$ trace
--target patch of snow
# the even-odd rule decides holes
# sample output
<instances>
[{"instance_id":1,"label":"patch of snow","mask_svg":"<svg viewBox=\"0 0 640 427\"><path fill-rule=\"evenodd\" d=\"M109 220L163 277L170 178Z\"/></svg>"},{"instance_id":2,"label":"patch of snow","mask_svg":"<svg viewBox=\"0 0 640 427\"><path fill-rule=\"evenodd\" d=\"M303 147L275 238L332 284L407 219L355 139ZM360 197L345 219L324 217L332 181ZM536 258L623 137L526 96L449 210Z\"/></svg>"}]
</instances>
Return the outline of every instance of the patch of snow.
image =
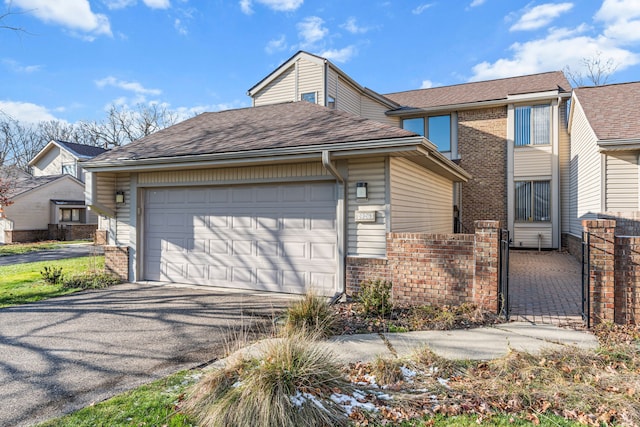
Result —
<instances>
[{"instance_id":1,"label":"patch of snow","mask_svg":"<svg viewBox=\"0 0 640 427\"><path fill-rule=\"evenodd\" d=\"M413 378L415 378L417 374L416 372L404 366L401 366L400 369L404 377L407 382L411 382Z\"/></svg>"},{"instance_id":2,"label":"patch of snow","mask_svg":"<svg viewBox=\"0 0 640 427\"><path fill-rule=\"evenodd\" d=\"M448 389L450 389L449 383L448 385L449 380L439 377L438 376L437 380L441 385Z\"/></svg>"},{"instance_id":3,"label":"patch of snow","mask_svg":"<svg viewBox=\"0 0 640 427\"><path fill-rule=\"evenodd\" d=\"M378 408L374 404L367 402L366 403L360 402L356 397L338 393L334 393L329 397L333 402L343 407L343 408L348 415L352 415L351 414L355 408L361 408L368 411L377 412Z\"/></svg>"},{"instance_id":4,"label":"patch of snow","mask_svg":"<svg viewBox=\"0 0 640 427\"><path fill-rule=\"evenodd\" d=\"M316 405L320 409L326 412L328 412L327 410L320 400L318 400L315 396L311 394L306 392L302 393L300 391L296 391L296 395L292 396L288 396L293 405L297 407L301 407L305 402L309 401Z\"/></svg>"}]
</instances>

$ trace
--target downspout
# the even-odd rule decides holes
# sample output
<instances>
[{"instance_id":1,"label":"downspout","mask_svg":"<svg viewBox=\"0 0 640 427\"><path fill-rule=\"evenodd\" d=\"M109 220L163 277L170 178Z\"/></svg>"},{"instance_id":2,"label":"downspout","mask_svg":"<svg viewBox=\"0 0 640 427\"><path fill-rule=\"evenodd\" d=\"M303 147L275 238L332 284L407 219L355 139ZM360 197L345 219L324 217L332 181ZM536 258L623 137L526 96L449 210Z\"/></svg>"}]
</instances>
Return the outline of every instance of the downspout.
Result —
<instances>
[{"instance_id":1,"label":"downspout","mask_svg":"<svg viewBox=\"0 0 640 427\"><path fill-rule=\"evenodd\" d=\"M338 280L338 286L339 290L331 301L336 301L346 293L346 270L345 266L346 260L346 206L346 181L331 161L331 152L325 149L322 153L322 163L324 168L335 178L338 183L337 218L337 222L338 240L337 244L338 250L338 260L339 260L337 276Z\"/></svg>"}]
</instances>

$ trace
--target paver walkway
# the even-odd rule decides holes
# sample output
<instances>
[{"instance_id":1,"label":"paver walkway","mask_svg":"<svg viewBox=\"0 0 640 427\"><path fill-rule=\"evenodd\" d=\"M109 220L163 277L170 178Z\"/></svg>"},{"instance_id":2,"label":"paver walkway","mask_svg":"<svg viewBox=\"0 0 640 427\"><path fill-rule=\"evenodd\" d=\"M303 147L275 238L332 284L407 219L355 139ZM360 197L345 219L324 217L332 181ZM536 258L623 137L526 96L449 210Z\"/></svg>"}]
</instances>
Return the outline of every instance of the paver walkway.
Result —
<instances>
[{"instance_id":1,"label":"paver walkway","mask_svg":"<svg viewBox=\"0 0 640 427\"><path fill-rule=\"evenodd\" d=\"M511 320L524 321L535 323L550 323L562 326L570 326L579 327L583 325L581 314L581 265L574 257L567 253L555 251L530 251L510 250L509 291Z\"/></svg>"}]
</instances>

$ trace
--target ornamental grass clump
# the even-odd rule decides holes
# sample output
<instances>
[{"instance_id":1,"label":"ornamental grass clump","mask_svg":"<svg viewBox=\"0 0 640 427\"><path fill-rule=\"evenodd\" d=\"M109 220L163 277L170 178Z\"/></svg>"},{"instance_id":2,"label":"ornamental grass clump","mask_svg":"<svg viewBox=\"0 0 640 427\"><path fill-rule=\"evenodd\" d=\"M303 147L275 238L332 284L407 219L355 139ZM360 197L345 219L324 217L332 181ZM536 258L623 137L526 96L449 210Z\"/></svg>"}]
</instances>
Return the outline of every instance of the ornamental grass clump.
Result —
<instances>
[{"instance_id":1,"label":"ornamental grass clump","mask_svg":"<svg viewBox=\"0 0 640 427\"><path fill-rule=\"evenodd\" d=\"M120 283L120 279L114 275L98 272L94 272L92 273L79 273L62 279L62 286L67 289L100 289L115 285Z\"/></svg>"},{"instance_id":2,"label":"ornamental grass clump","mask_svg":"<svg viewBox=\"0 0 640 427\"><path fill-rule=\"evenodd\" d=\"M281 426L286 427L347 425L347 418L342 408L329 398L334 389L349 389L348 383L342 377L339 368L333 363L334 357L317 342L303 335L298 335L274 340L268 344L263 354L259 357L239 360L223 369L209 372L190 392L183 409L194 418L200 426L208 427Z\"/></svg>"},{"instance_id":3,"label":"ornamental grass clump","mask_svg":"<svg viewBox=\"0 0 640 427\"><path fill-rule=\"evenodd\" d=\"M303 298L293 303L287 310L285 315L284 330L286 335L303 333L312 336L326 337L332 334L337 319L335 313L332 309L327 299L319 296L312 291L308 291Z\"/></svg>"},{"instance_id":4,"label":"ornamental grass clump","mask_svg":"<svg viewBox=\"0 0 640 427\"><path fill-rule=\"evenodd\" d=\"M360 289L357 295L357 300L361 305L364 312L369 314L383 316L390 314L392 312L393 306L391 299L391 294L392 284L391 282L378 279L379 280L370 280L360 284Z\"/></svg>"}]
</instances>

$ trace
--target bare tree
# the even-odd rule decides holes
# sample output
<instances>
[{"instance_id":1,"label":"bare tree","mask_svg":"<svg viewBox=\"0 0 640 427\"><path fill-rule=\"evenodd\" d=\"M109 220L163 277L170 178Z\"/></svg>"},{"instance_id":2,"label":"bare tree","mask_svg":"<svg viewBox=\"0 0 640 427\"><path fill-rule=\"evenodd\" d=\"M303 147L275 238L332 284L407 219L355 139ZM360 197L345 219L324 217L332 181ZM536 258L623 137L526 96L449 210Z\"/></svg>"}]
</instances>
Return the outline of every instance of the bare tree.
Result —
<instances>
[{"instance_id":1,"label":"bare tree","mask_svg":"<svg viewBox=\"0 0 640 427\"><path fill-rule=\"evenodd\" d=\"M573 85L578 87L587 85L596 86L606 85L610 77L616 70L618 68L619 64L615 62L613 58L603 59L602 56L602 52L598 51L596 54L590 57L586 57L582 59L582 69L578 70L573 70L567 65L563 70L565 74L571 81Z\"/></svg>"},{"instance_id":2,"label":"bare tree","mask_svg":"<svg viewBox=\"0 0 640 427\"><path fill-rule=\"evenodd\" d=\"M12 11L11 8L11 2L9 2L9 4L5 12L1 13L0 14L0 29L4 29L19 32L25 32L25 30L21 27L19 27L11 25L5 23L8 17L13 16L11 15L15 15L18 13Z\"/></svg>"}]
</instances>

